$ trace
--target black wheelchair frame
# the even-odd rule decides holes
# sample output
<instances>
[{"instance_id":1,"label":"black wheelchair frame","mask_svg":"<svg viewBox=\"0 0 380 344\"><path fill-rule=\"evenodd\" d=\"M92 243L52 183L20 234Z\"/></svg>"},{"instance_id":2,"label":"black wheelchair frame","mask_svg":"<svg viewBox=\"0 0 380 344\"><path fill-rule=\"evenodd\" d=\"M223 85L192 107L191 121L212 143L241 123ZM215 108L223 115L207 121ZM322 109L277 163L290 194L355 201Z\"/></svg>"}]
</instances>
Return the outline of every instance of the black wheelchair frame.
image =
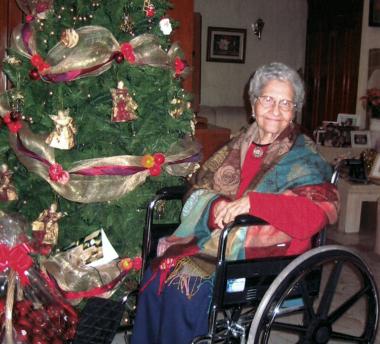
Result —
<instances>
[{"instance_id":1,"label":"black wheelchair frame","mask_svg":"<svg viewBox=\"0 0 380 344\"><path fill-rule=\"evenodd\" d=\"M193 343L281 343L278 339L273 340L271 336L277 337L278 332L295 335L297 343L314 343L321 344L336 340L351 343L374 343L378 326L379 308L379 298L375 281L367 265L355 251L338 245L326 245L326 230L321 231L313 240L313 249L297 257L278 257L249 260L228 261L225 256L228 237L235 227L266 224L264 220L248 215L241 215L223 229L219 239L214 288L209 315L209 332L204 336L194 338ZM168 235L177 228L178 223L164 224L154 223L157 202L182 199L186 191L186 186L161 189L148 206L143 238L143 265L141 277L149 261L154 255L158 239L163 236ZM358 333L346 333L335 329L335 324L360 301L364 303L364 313L365 323ZM339 305L333 305L334 295L338 287L342 272L348 267L358 277L360 286ZM322 271L331 269L324 287L321 292ZM338 175L336 170L331 182L336 183ZM313 305L319 297L318 306ZM296 323L291 319L297 316Z\"/></svg>"}]
</instances>

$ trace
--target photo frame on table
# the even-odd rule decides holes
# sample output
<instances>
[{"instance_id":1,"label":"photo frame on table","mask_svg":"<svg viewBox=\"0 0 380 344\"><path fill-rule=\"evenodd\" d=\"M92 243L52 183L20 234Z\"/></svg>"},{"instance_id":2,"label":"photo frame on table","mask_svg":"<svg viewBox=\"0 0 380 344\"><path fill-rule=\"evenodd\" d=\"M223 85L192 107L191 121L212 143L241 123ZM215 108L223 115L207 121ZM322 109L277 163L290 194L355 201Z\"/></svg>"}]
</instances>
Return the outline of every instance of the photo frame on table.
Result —
<instances>
[{"instance_id":1,"label":"photo frame on table","mask_svg":"<svg viewBox=\"0 0 380 344\"><path fill-rule=\"evenodd\" d=\"M316 132L315 138L316 142L316 144L320 145L324 145L326 130L322 129L318 129Z\"/></svg>"},{"instance_id":2,"label":"photo frame on table","mask_svg":"<svg viewBox=\"0 0 380 344\"><path fill-rule=\"evenodd\" d=\"M358 118L357 118L356 114L349 114L340 113L337 117L337 121L338 125L345 126L356 127L357 125Z\"/></svg>"},{"instance_id":3,"label":"photo frame on table","mask_svg":"<svg viewBox=\"0 0 380 344\"><path fill-rule=\"evenodd\" d=\"M369 9L369 26L375 26L380 27L380 0L370 0Z\"/></svg>"},{"instance_id":4,"label":"photo frame on table","mask_svg":"<svg viewBox=\"0 0 380 344\"><path fill-rule=\"evenodd\" d=\"M372 147L371 142L371 136L370 131L360 130L354 130L352 131L351 132L351 143L352 147L357 148L370 148Z\"/></svg>"},{"instance_id":5,"label":"photo frame on table","mask_svg":"<svg viewBox=\"0 0 380 344\"><path fill-rule=\"evenodd\" d=\"M206 60L212 62L245 63L246 45L246 29L229 28L221 27L208 27L207 50L207 56Z\"/></svg>"},{"instance_id":6,"label":"photo frame on table","mask_svg":"<svg viewBox=\"0 0 380 344\"><path fill-rule=\"evenodd\" d=\"M368 178L371 182L372 181L377 184L380 184L380 154L377 154L377 155L372 166L368 176Z\"/></svg>"}]
</instances>

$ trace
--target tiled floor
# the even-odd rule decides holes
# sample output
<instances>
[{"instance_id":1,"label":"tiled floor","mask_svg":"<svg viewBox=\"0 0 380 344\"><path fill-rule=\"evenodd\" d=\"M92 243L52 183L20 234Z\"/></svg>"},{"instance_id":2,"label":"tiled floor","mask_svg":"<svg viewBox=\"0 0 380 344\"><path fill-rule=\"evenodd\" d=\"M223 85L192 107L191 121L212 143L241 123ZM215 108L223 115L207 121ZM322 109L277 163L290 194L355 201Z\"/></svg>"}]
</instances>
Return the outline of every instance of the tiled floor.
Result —
<instances>
[{"instance_id":1,"label":"tiled floor","mask_svg":"<svg viewBox=\"0 0 380 344\"><path fill-rule=\"evenodd\" d=\"M328 230L328 244L338 244L355 249L370 268L375 278L378 287L380 287L380 255L374 254L373 249L375 236L376 220L376 212L370 203L367 208L363 208L362 220L360 232L357 234L346 234L338 232L334 226ZM344 326L360 326L361 319L359 319L353 315ZM125 342L121 333L115 339L112 344L124 344ZM290 340L277 337L276 344L292 343ZM342 290L349 289L351 280L343 283L344 284L340 289ZM380 344L380 330L375 342L375 344Z\"/></svg>"}]
</instances>

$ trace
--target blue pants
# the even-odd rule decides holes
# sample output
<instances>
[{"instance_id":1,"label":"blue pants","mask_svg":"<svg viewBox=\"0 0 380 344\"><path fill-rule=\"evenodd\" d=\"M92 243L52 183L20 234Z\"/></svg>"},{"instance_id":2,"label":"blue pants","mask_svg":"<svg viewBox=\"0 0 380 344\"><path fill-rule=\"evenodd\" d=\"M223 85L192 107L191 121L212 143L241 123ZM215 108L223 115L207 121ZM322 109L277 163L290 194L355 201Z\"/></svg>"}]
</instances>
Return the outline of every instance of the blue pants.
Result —
<instances>
[{"instance_id":1,"label":"blue pants","mask_svg":"<svg viewBox=\"0 0 380 344\"><path fill-rule=\"evenodd\" d=\"M158 296L159 280L159 274L151 282L139 295L136 318L133 330L132 340L132 344L188 344L197 336L207 334L208 328L208 313L211 300L212 288L211 283L203 283L195 295L190 299L185 295L179 291L177 285L165 285L161 294ZM152 273L150 268L145 272L143 284L150 278Z\"/></svg>"}]
</instances>

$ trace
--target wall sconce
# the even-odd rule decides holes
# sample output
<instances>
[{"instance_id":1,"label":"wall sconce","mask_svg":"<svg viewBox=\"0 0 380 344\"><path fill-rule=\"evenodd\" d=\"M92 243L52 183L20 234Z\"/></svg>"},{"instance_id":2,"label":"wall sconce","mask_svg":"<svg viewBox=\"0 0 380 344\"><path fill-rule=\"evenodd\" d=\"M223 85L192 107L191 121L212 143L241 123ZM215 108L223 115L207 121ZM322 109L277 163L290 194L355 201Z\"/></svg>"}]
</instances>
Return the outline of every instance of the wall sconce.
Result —
<instances>
[{"instance_id":1,"label":"wall sconce","mask_svg":"<svg viewBox=\"0 0 380 344\"><path fill-rule=\"evenodd\" d=\"M260 18L258 18L254 24L251 24L251 25L253 32L258 38L260 41L262 33L264 25L265 25L264 21Z\"/></svg>"}]
</instances>

